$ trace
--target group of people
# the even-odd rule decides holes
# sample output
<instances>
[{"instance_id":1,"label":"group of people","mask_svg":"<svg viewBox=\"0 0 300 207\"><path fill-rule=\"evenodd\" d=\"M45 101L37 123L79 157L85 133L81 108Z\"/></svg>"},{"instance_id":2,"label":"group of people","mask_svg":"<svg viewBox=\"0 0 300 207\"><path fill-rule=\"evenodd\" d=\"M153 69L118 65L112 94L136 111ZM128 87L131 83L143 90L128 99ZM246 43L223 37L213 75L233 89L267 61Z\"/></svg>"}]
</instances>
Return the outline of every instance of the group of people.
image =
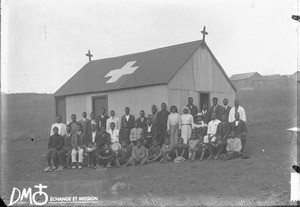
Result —
<instances>
[{"instance_id":1,"label":"group of people","mask_svg":"<svg viewBox=\"0 0 300 207\"><path fill-rule=\"evenodd\" d=\"M62 122L62 117L58 114L56 122L51 127L51 132L48 144L47 160L48 164L44 171L60 170L70 168L82 168L84 160L87 164L87 167L97 169L100 167L124 166L149 163L157 161L166 162L172 161L177 162L188 160L192 161L205 159L228 160L240 157L245 158L249 158L243 152L247 136L246 115L244 108L239 105L239 100L235 98L233 107L228 106L228 98L223 100L223 106L218 104L218 98L213 98L213 104L210 108L205 103L200 110L193 103L193 98L189 96L187 105L183 108L182 115L179 114L176 106L171 106L169 112L165 103L161 104L160 112L154 104L151 108L151 112L146 118L144 109L140 111L140 116L136 119L130 112L130 108L125 106L125 113L120 119L115 116L114 110L110 110L110 118L106 113L106 109L101 107L101 114L97 115L92 111L88 120L86 111L82 113L82 118L78 122L75 114L71 114L71 122L66 125Z\"/></svg>"}]
</instances>

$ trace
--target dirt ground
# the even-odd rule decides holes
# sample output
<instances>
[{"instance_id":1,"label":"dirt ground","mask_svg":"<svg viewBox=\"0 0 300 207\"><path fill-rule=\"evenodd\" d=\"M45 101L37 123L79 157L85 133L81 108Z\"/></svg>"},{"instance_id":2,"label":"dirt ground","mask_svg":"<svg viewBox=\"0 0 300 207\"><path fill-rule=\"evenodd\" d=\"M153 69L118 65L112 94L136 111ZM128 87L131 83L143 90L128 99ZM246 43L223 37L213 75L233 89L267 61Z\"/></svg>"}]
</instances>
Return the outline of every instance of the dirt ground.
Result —
<instances>
[{"instance_id":1,"label":"dirt ground","mask_svg":"<svg viewBox=\"0 0 300 207\"><path fill-rule=\"evenodd\" d=\"M197 161L193 163L188 162L180 163L156 163L139 166L115 168L100 170L95 170L87 168L43 173L43 169L46 165L46 151L47 139L32 140L28 139L6 140L2 143L7 150L4 161L5 168L1 169L2 191L1 196L8 204L13 187L21 189L31 187L40 183L49 187L44 191L50 196L62 197L73 196L98 196L99 200L95 205L158 206L238 206L285 205L290 204L290 180L291 166L296 163L296 143L294 139L291 144L289 135L285 128L273 127L249 126L249 137L246 144L246 153L251 157L247 159L237 159L225 162L213 160ZM113 184L117 188L112 190Z\"/></svg>"}]
</instances>

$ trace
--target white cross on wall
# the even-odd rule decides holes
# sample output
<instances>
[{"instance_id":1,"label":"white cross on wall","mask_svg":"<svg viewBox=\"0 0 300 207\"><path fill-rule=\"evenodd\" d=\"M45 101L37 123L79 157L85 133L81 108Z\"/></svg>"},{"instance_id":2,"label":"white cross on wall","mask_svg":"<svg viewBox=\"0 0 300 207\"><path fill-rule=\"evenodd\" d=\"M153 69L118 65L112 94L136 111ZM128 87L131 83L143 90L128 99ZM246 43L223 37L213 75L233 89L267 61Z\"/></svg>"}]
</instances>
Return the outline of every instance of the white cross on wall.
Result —
<instances>
[{"instance_id":1,"label":"white cross on wall","mask_svg":"<svg viewBox=\"0 0 300 207\"><path fill-rule=\"evenodd\" d=\"M138 61L131 61L127 63L120 69L115 69L110 71L105 77L110 77L111 75L111 78L105 83L112 83L118 80L121 76L129 74L131 74L140 66L131 67Z\"/></svg>"}]
</instances>

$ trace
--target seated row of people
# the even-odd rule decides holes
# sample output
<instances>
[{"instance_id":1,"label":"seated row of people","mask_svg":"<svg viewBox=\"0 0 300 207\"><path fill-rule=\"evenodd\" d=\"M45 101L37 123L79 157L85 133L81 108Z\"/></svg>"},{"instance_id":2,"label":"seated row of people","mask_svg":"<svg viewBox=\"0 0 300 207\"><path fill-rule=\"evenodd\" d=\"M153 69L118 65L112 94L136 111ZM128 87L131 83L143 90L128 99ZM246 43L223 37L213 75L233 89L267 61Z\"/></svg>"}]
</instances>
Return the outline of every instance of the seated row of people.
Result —
<instances>
[{"instance_id":1,"label":"seated row of people","mask_svg":"<svg viewBox=\"0 0 300 207\"><path fill-rule=\"evenodd\" d=\"M125 159L117 165L128 165L141 162L142 164L160 159L167 161L173 158L178 160L189 157L192 162L201 150L200 161L204 158L206 152L208 151L209 155L208 159L214 158L218 160L220 155L224 152L229 139L230 132L235 132L235 135L244 140L247 134L247 128L245 122L239 119L239 113L235 113L235 122L228 123L226 115L222 115L222 121L217 120L212 112L212 120L207 126L203 122L201 113L197 119L192 136L187 145L182 137L175 143L171 143L170 130L165 134L168 138L164 140L164 144L161 145L157 140L157 135L151 119L147 119L147 127L143 129L139 128L137 121L134 129L131 129L130 136L123 136L115 128L115 122L110 123L110 130L106 133L106 127L102 126L99 133L95 124L90 125L92 130L86 135L82 132L82 125L76 125L76 132L71 132L71 126L67 125L67 132L63 138L58 133L58 127L53 127L53 134L50 138L48 146L49 150L47 157L48 163L47 171L55 170L59 164L61 169L66 168L82 168L83 156L85 153L87 156L87 167L99 167L99 160L111 160L105 156L112 153L112 161L119 157L118 153L127 154L128 159L126 163L122 164ZM129 152L123 148L129 145L133 149L131 159L128 158ZM164 149L159 153L158 148ZM142 144L145 149L139 146ZM179 131L178 136L181 136ZM126 129L126 123L124 123ZM70 165L70 159L72 163Z\"/></svg>"}]
</instances>

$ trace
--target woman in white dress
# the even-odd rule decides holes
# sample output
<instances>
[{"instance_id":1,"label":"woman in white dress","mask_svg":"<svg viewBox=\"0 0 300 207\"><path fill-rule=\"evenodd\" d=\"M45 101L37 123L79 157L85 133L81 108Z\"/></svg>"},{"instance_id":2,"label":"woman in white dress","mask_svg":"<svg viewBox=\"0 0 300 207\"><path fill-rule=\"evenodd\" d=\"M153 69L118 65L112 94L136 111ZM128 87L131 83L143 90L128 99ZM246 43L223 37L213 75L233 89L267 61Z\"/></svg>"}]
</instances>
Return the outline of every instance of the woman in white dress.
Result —
<instances>
[{"instance_id":1,"label":"woman in white dress","mask_svg":"<svg viewBox=\"0 0 300 207\"><path fill-rule=\"evenodd\" d=\"M189 115L189 109L188 107L184 107L183 110L183 114L181 116L181 138L183 138L185 144L187 144L189 139L190 139L192 132L192 131L194 127L194 122L193 117L190 113Z\"/></svg>"},{"instance_id":2,"label":"woman in white dress","mask_svg":"<svg viewBox=\"0 0 300 207\"><path fill-rule=\"evenodd\" d=\"M170 113L168 117L167 124L167 132L169 135L169 143L171 147L175 146L178 143L179 135L181 127L181 119L176 106L171 106L170 111Z\"/></svg>"}]
</instances>

